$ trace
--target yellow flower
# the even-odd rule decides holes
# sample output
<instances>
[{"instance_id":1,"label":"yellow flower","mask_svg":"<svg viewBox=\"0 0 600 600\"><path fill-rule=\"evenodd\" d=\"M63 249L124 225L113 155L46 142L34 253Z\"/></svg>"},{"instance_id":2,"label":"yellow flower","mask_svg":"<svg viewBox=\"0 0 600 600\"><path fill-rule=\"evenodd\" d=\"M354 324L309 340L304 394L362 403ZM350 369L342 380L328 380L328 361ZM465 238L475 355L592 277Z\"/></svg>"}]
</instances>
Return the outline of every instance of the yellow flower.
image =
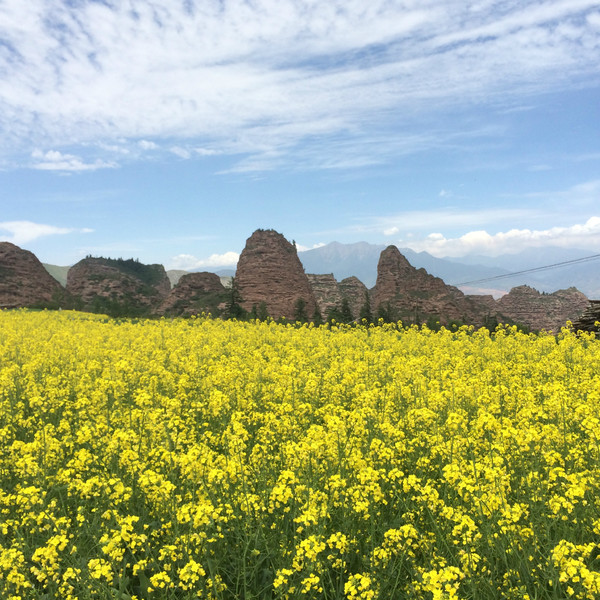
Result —
<instances>
[{"instance_id":1,"label":"yellow flower","mask_svg":"<svg viewBox=\"0 0 600 600\"><path fill-rule=\"evenodd\" d=\"M103 579L110 583L113 579L113 575L110 563L103 559L91 559L88 563L88 569L91 577L99 580Z\"/></svg>"}]
</instances>

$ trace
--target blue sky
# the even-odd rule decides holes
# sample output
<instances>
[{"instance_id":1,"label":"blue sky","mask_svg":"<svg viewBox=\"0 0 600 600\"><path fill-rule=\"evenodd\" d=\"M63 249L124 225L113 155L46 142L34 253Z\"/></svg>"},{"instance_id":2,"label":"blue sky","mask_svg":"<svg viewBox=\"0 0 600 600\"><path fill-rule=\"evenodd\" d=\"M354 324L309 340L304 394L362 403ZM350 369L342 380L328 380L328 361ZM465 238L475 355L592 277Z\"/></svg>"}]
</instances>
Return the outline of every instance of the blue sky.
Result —
<instances>
[{"instance_id":1,"label":"blue sky","mask_svg":"<svg viewBox=\"0 0 600 600\"><path fill-rule=\"evenodd\" d=\"M32 250L43 262L68 265L89 254L163 263L168 269L232 266L254 228L274 228L306 249L331 241L384 243L428 251L437 256L492 255L533 247L558 246L600 252L600 1L583 0L252 0L0 0L0 238Z\"/></svg>"}]
</instances>

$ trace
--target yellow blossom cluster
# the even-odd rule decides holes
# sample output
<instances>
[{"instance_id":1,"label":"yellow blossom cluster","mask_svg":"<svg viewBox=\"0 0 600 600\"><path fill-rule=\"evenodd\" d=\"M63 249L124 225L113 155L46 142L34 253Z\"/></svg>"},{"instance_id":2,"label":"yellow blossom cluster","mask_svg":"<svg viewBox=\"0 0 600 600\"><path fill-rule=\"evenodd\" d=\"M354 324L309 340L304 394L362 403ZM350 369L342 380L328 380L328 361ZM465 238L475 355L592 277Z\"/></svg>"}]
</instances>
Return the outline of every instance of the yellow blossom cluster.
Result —
<instances>
[{"instance_id":1,"label":"yellow blossom cluster","mask_svg":"<svg viewBox=\"0 0 600 600\"><path fill-rule=\"evenodd\" d=\"M558 335L526 335L510 327L434 331L398 325L346 327L224 321L201 317L187 320L114 320L81 312L0 311L0 597L13 600L50 598L83 599L367 599L592 599L600 597L600 344L590 334L576 335L566 328Z\"/></svg>"}]
</instances>

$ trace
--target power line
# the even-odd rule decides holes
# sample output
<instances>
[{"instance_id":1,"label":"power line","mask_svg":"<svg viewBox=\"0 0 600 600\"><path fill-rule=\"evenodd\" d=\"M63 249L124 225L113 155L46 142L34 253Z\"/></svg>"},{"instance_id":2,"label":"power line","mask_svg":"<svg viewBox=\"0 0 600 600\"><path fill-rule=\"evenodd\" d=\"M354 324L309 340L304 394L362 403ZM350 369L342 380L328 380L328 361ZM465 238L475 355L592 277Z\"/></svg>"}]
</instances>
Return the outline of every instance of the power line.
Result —
<instances>
[{"instance_id":1,"label":"power line","mask_svg":"<svg viewBox=\"0 0 600 600\"><path fill-rule=\"evenodd\" d=\"M500 279L509 278L518 275L531 273L548 270L568 265L571 265L589 262L600 258L600 254L590 256L566 261L530 269L490 277L461 283L453 284L456 286L461 286L494 281Z\"/></svg>"}]
</instances>

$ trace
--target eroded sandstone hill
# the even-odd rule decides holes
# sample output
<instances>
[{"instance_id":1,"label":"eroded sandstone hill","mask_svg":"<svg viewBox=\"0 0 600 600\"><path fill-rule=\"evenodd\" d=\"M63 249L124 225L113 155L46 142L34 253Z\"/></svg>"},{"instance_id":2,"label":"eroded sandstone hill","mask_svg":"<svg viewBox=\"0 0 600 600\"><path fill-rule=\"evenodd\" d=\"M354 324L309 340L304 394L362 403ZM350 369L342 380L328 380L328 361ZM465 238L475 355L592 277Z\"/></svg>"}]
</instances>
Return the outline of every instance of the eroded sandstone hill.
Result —
<instances>
[{"instance_id":1,"label":"eroded sandstone hill","mask_svg":"<svg viewBox=\"0 0 600 600\"><path fill-rule=\"evenodd\" d=\"M341 280L338 285L342 298L348 298L350 309L355 319L359 318L360 313L365 304L369 292L366 286L355 276L351 276Z\"/></svg>"},{"instance_id":2,"label":"eroded sandstone hill","mask_svg":"<svg viewBox=\"0 0 600 600\"><path fill-rule=\"evenodd\" d=\"M297 254L296 247L285 239L283 235L273 230L264 230L258 229L248 239L238 261L235 282L240 295L242 307L249 312L264 303L268 315L275 319L284 318L295 319L299 300L303 305L303 310L309 319L313 316L316 306L315 298L307 276Z\"/></svg>"},{"instance_id":3,"label":"eroded sandstone hill","mask_svg":"<svg viewBox=\"0 0 600 600\"><path fill-rule=\"evenodd\" d=\"M307 274L308 278L314 294L321 315L324 319L335 309L339 310L345 298L348 302L350 310L354 319L358 319L362 308L365 303L367 294L369 293L367 287L356 277L348 277L339 282L335 278L333 274Z\"/></svg>"},{"instance_id":4,"label":"eroded sandstone hill","mask_svg":"<svg viewBox=\"0 0 600 600\"><path fill-rule=\"evenodd\" d=\"M584 311L579 317L578 319L573 322L573 327L575 331L580 331L595 332L596 337L600 337L600 300L590 300L588 305Z\"/></svg>"},{"instance_id":5,"label":"eroded sandstone hill","mask_svg":"<svg viewBox=\"0 0 600 600\"><path fill-rule=\"evenodd\" d=\"M516 287L497 301L497 310L500 316L529 327L536 330L545 330L557 333L566 324L567 320L574 321L585 311L588 305L588 298L574 287L564 290L559 290L550 294L541 293L531 287L524 285Z\"/></svg>"},{"instance_id":6,"label":"eroded sandstone hill","mask_svg":"<svg viewBox=\"0 0 600 600\"><path fill-rule=\"evenodd\" d=\"M462 293L458 288L447 285L439 278L429 274L423 269L415 269L395 246L388 246L381 254L378 265L376 284L372 291L372 306L376 314L386 314L392 320L399 319L407 323L424 323L430 317L438 318L442 325L454 320L477 325L484 325L487 314L487 310L483 305Z\"/></svg>"},{"instance_id":7,"label":"eroded sandstone hill","mask_svg":"<svg viewBox=\"0 0 600 600\"><path fill-rule=\"evenodd\" d=\"M58 306L62 300L64 290L60 284L50 275L35 255L31 252L23 249L9 242L0 242L0 308Z\"/></svg>"},{"instance_id":8,"label":"eroded sandstone hill","mask_svg":"<svg viewBox=\"0 0 600 600\"><path fill-rule=\"evenodd\" d=\"M187 273L180 277L177 284L158 308L155 314L171 316L189 316L203 313L210 313L214 316L218 316L224 309L227 301L227 290L222 284L219 276L213 273L205 272Z\"/></svg>"},{"instance_id":9,"label":"eroded sandstone hill","mask_svg":"<svg viewBox=\"0 0 600 600\"><path fill-rule=\"evenodd\" d=\"M165 299L170 292L171 286L163 265L146 265L132 259L127 260L87 257L74 265L68 272L66 289L72 298L76 308L96 312L101 312L114 316L144 316L153 312Z\"/></svg>"}]
</instances>

